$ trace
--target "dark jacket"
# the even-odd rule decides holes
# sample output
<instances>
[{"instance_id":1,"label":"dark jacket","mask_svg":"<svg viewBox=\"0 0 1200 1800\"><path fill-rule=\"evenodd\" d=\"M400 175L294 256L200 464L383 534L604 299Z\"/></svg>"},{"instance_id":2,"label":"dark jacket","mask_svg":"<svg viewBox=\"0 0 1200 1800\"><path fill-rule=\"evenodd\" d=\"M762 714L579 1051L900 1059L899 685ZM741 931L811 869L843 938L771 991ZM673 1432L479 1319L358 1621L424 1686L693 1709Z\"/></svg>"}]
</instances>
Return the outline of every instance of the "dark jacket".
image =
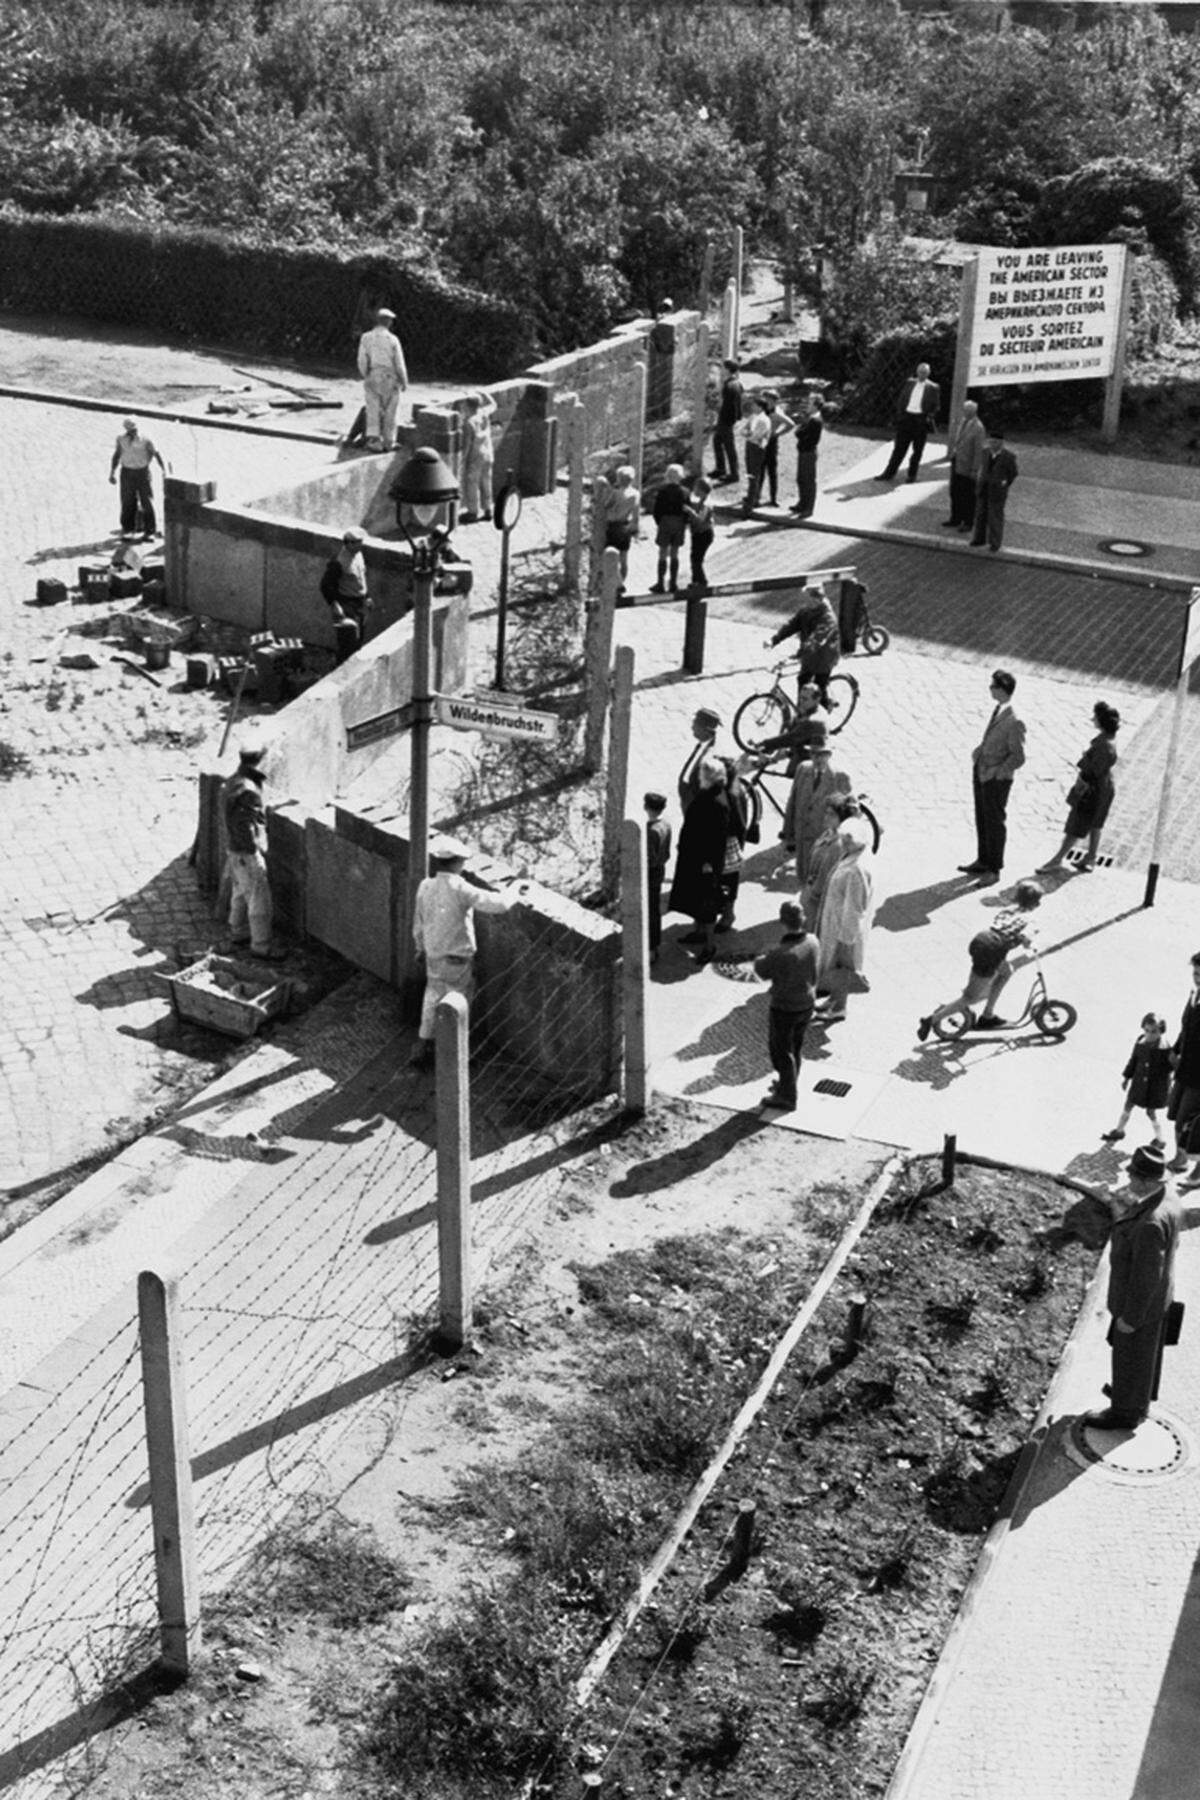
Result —
<instances>
[{"instance_id":1,"label":"dark jacket","mask_svg":"<svg viewBox=\"0 0 1200 1800\"><path fill-rule=\"evenodd\" d=\"M229 850L236 854L266 852L266 817L261 788L265 778L260 770L242 766L226 783L223 792L224 816Z\"/></svg>"},{"instance_id":2,"label":"dark jacket","mask_svg":"<svg viewBox=\"0 0 1200 1800\"><path fill-rule=\"evenodd\" d=\"M976 493L985 493L991 498L1003 498L1017 477L1018 467L1015 455L1002 445L993 452L985 450L976 479Z\"/></svg>"},{"instance_id":3,"label":"dark jacket","mask_svg":"<svg viewBox=\"0 0 1200 1800\"><path fill-rule=\"evenodd\" d=\"M718 418L718 422L723 425L734 425L739 422L743 414L744 391L742 382L737 376L731 375L722 382Z\"/></svg>"},{"instance_id":4,"label":"dark jacket","mask_svg":"<svg viewBox=\"0 0 1200 1800\"><path fill-rule=\"evenodd\" d=\"M1175 1080L1184 1088L1200 1088L1200 999L1193 995L1186 1004L1181 1019L1181 1029L1173 1047L1173 1064Z\"/></svg>"},{"instance_id":5,"label":"dark jacket","mask_svg":"<svg viewBox=\"0 0 1200 1800\"><path fill-rule=\"evenodd\" d=\"M756 975L771 982L770 1007L774 1010L797 1014L812 1013L815 1004L819 945L816 936L802 932L787 932L777 946L757 958L754 965Z\"/></svg>"},{"instance_id":6,"label":"dark jacket","mask_svg":"<svg viewBox=\"0 0 1200 1800\"><path fill-rule=\"evenodd\" d=\"M1128 1104L1155 1110L1162 1108L1167 1102L1171 1077L1170 1052L1165 1044L1139 1038L1135 1043L1122 1077L1129 1085Z\"/></svg>"},{"instance_id":7,"label":"dark jacket","mask_svg":"<svg viewBox=\"0 0 1200 1800\"><path fill-rule=\"evenodd\" d=\"M1173 1266L1181 1222L1181 1201L1161 1186L1138 1206L1113 1224L1110 1240L1110 1274L1107 1302L1110 1313L1136 1329L1162 1318L1172 1297Z\"/></svg>"},{"instance_id":8,"label":"dark jacket","mask_svg":"<svg viewBox=\"0 0 1200 1800\"><path fill-rule=\"evenodd\" d=\"M667 517L685 518L688 496L682 485L673 481L664 483L658 490L653 501L652 516L656 523Z\"/></svg>"},{"instance_id":9,"label":"dark jacket","mask_svg":"<svg viewBox=\"0 0 1200 1800\"><path fill-rule=\"evenodd\" d=\"M680 831L669 904L670 910L684 912L702 924L715 921L721 909L720 883L724 865L727 840L732 833L731 811L727 795L722 788L700 790L687 808Z\"/></svg>"},{"instance_id":10,"label":"dark jacket","mask_svg":"<svg viewBox=\"0 0 1200 1800\"><path fill-rule=\"evenodd\" d=\"M927 424L932 424L936 418L940 407L940 389L937 383L927 379L922 398L922 414ZM915 376L906 381L901 390L897 407L897 419L903 420L907 412L909 399L916 384Z\"/></svg>"}]
</instances>

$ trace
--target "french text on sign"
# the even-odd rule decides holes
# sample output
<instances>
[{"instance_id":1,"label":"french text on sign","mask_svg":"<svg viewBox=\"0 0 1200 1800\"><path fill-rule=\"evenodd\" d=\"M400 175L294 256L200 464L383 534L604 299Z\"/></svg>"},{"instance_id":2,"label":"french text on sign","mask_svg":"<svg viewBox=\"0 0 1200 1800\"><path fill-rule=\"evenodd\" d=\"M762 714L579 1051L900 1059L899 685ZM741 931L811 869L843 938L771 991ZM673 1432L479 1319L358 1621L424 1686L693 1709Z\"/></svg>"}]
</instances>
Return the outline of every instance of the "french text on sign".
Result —
<instances>
[{"instance_id":1,"label":"french text on sign","mask_svg":"<svg viewBox=\"0 0 1200 1800\"><path fill-rule=\"evenodd\" d=\"M548 742L556 736L559 722L557 715L525 709L507 702L463 696L438 695L435 699L435 714L439 722L459 730L477 730L488 736L500 738L516 738Z\"/></svg>"}]
</instances>

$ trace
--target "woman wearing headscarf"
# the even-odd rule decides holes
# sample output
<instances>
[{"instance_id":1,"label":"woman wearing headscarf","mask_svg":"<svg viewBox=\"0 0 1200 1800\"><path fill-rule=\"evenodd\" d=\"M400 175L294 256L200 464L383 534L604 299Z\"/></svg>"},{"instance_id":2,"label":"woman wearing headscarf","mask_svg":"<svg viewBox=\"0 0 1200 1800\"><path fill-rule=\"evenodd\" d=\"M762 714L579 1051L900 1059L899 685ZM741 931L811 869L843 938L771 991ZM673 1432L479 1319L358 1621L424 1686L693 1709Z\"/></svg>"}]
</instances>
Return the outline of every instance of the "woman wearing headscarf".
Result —
<instances>
[{"instance_id":1,"label":"woman wearing headscarf","mask_svg":"<svg viewBox=\"0 0 1200 1800\"><path fill-rule=\"evenodd\" d=\"M697 932L687 940L699 944L695 957L697 965L712 961L715 955L715 927L723 905L722 884L728 842L733 830L726 787L727 774L724 760L712 754L705 757L698 767L698 791L686 809L680 832L668 910L685 913L696 922Z\"/></svg>"},{"instance_id":2,"label":"woman wearing headscarf","mask_svg":"<svg viewBox=\"0 0 1200 1800\"><path fill-rule=\"evenodd\" d=\"M1080 840L1087 837L1088 844L1085 856L1074 865L1081 872L1091 872L1095 864L1103 829L1115 796L1112 770L1118 758L1114 739L1120 726L1120 713L1105 701L1097 701L1091 714L1098 731L1076 765L1079 773L1068 795L1070 808L1060 848L1038 872L1046 872L1063 865Z\"/></svg>"},{"instance_id":3,"label":"woman wearing headscarf","mask_svg":"<svg viewBox=\"0 0 1200 1800\"><path fill-rule=\"evenodd\" d=\"M809 930L818 935L830 878L841 859L842 849L840 838L841 827L848 819L860 817L859 802L852 794L836 794L825 803L824 828L813 845L809 861L807 878L802 889L801 898Z\"/></svg>"},{"instance_id":4,"label":"woman wearing headscarf","mask_svg":"<svg viewBox=\"0 0 1200 1800\"><path fill-rule=\"evenodd\" d=\"M843 820L838 833L840 855L827 883L818 935L820 947L818 977L822 986L837 993L825 1018L833 1020L845 1017L845 976L863 974L866 948L874 911L874 891L872 833L868 822L860 816Z\"/></svg>"}]
</instances>

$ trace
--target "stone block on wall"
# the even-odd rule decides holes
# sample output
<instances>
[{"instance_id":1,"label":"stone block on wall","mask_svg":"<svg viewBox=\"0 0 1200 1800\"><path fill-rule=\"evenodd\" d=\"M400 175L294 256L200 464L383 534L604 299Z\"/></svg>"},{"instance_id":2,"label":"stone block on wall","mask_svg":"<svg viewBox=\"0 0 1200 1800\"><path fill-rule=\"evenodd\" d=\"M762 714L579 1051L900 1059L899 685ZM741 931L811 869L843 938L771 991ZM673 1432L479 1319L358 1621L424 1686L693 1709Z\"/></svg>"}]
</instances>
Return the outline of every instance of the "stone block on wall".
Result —
<instances>
[{"instance_id":1,"label":"stone block on wall","mask_svg":"<svg viewBox=\"0 0 1200 1800\"><path fill-rule=\"evenodd\" d=\"M391 983L395 978L393 946L398 895L396 865L348 839L336 829L331 811L305 820L306 874L306 917L308 933L358 966Z\"/></svg>"},{"instance_id":2,"label":"stone block on wall","mask_svg":"<svg viewBox=\"0 0 1200 1800\"><path fill-rule=\"evenodd\" d=\"M305 830L306 810L297 803L290 803L268 809L268 869L276 923L298 937L306 931L306 853Z\"/></svg>"}]
</instances>

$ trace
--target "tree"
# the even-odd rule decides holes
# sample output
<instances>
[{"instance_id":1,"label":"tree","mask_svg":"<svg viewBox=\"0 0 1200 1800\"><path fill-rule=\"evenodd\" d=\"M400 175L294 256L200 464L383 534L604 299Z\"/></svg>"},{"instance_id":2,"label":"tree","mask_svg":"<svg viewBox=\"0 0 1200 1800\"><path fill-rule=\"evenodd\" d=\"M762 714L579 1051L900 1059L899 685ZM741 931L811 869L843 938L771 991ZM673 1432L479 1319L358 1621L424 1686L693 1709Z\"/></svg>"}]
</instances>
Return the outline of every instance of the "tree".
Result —
<instances>
[{"instance_id":1,"label":"tree","mask_svg":"<svg viewBox=\"0 0 1200 1800\"><path fill-rule=\"evenodd\" d=\"M1127 156L1100 160L1047 183L1032 222L1033 242L1052 244L1124 242L1138 252L1153 248L1174 279L1185 311L1195 307L1200 276L1200 198L1188 177Z\"/></svg>"}]
</instances>

